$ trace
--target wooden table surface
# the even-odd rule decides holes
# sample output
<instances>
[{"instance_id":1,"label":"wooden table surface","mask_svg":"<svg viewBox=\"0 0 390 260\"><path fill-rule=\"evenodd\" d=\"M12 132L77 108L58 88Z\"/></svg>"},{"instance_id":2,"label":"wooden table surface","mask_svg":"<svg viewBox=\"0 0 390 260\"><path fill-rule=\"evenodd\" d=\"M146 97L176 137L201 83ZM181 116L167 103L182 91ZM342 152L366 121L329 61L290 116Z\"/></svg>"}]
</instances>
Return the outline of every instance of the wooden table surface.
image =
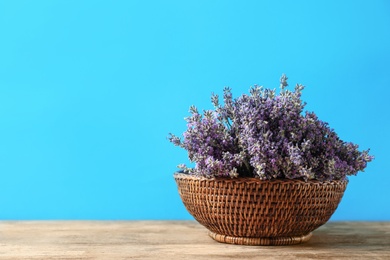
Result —
<instances>
[{"instance_id":1,"label":"wooden table surface","mask_svg":"<svg viewBox=\"0 0 390 260\"><path fill-rule=\"evenodd\" d=\"M288 246L242 246L218 243L210 238L206 229L194 221L0 221L0 259L155 259L159 260L170 259L283 259L390 259L390 222L330 222L315 231L310 241L303 244Z\"/></svg>"}]
</instances>

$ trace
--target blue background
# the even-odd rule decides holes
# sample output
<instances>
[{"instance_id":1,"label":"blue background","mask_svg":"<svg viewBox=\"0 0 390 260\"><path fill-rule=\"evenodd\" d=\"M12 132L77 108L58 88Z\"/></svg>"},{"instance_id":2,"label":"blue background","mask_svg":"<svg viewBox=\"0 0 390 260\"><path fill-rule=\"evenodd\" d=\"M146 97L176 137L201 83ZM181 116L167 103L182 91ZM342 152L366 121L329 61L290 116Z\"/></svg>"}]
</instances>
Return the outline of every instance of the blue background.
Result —
<instances>
[{"instance_id":1,"label":"blue background","mask_svg":"<svg viewBox=\"0 0 390 260\"><path fill-rule=\"evenodd\" d=\"M179 163L188 162L187 153L166 140L169 131L179 135L184 131L189 106L193 104L202 109L211 108L210 97L211 92L221 93L224 86L232 86L235 96L246 93L251 85L258 84L273 88L278 87L281 74L286 72L291 87L297 83L306 85L303 95L308 110L316 112L321 119L330 123L343 140L358 143L362 149L370 148L376 158L363 173L351 178L348 189L332 220L390 220L389 132L390 22L390 1L367 1L101 1L0 1L0 219L191 219L180 200L172 175Z\"/></svg>"}]
</instances>

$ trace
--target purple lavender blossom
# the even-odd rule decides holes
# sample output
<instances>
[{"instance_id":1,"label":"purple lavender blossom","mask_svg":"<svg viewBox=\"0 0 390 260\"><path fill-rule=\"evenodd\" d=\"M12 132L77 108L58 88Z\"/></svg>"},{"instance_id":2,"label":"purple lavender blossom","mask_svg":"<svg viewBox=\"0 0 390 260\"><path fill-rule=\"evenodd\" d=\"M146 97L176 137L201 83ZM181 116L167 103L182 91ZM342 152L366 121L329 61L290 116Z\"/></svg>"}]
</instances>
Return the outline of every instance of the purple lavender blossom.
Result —
<instances>
[{"instance_id":1,"label":"purple lavender blossom","mask_svg":"<svg viewBox=\"0 0 390 260\"><path fill-rule=\"evenodd\" d=\"M278 178L301 179L307 180L314 179L324 181L345 179L347 175L356 175L358 171L363 171L367 165L374 157L369 154L369 150L360 152L357 145L342 141L326 122L320 121L313 112L304 112L305 103L301 99L301 94L304 87L298 84L293 91L287 90L287 77L283 74L280 80L280 92L257 86L250 88L250 95L242 95L234 100L230 88L224 88L223 105L220 104L218 95L213 94L211 100L215 109L205 111L201 115L193 105L190 109L191 116L187 117L187 129L183 134L183 139L170 133L169 139L174 145L179 146L188 151L189 160L196 163L195 168L188 168L184 165L180 165L180 169L187 173L207 177L257 177L264 180Z\"/></svg>"}]
</instances>

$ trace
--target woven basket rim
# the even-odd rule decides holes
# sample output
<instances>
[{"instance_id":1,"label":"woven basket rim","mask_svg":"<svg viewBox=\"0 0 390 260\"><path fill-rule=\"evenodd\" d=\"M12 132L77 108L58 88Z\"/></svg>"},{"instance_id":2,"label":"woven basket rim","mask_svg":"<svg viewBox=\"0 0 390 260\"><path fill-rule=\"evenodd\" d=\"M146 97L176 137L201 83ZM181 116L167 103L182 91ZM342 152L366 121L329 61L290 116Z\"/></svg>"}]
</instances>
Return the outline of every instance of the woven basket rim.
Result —
<instances>
[{"instance_id":1,"label":"woven basket rim","mask_svg":"<svg viewBox=\"0 0 390 260\"><path fill-rule=\"evenodd\" d=\"M204 182L218 182L251 183L256 183L260 184L263 183L296 184L304 184L311 185L309 184L328 185L332 185L344 183L349 183L348 179L342 180L323 181L317 180L308 180L306 181L298 179L280 179L262 180L258 178L252 177L239 177L235 178L227 177L213 177L209 178L201 176L187 174L185 173L177 172L173 174L175 180L180 179L184 179L197 181Z\"/></svg>"}]
</instances>

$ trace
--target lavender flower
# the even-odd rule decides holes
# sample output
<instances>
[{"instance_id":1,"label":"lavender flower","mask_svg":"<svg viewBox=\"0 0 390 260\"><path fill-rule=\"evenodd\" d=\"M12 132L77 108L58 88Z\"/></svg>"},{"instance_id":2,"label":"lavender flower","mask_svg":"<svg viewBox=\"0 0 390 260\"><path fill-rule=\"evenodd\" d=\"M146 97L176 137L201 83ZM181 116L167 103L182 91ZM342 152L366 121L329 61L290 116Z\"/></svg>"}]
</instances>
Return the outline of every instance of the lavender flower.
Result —
<instances>
[{"instance_id":1,"label":"lavender flower","mask_svg":"<svg viewBox=\"0 0 390 260\"><path fill-rule=\"evenodd\" d=\"M169 139L174 145L182 147L188 151L189 159L196 164L195 168L188 168L184 165L180 165L180 169L187 173L207 177L257 177L261 179L287 178L292 179L315 179L323 181L345 179L347 175L354 175L359 171L363 171L367 165L374 157L369 154L369 150L360 152L357 145L342 141L326 122L320 121L313 112L304 112L305 103L301 101L301 94L304 86L298 84L293 91L287 90L287 77L283 74L280 80L280 93L256 85L250 89L250 95L243 95L234 100L230 88L224 88L223 105L220 104L218 95L212 94L211 100L215 110L207 110L200 114L195 106L190 107L190 115L187 119L187 129L183 134L183 138L170 134Z\"/></svg>"}]
</instances>

